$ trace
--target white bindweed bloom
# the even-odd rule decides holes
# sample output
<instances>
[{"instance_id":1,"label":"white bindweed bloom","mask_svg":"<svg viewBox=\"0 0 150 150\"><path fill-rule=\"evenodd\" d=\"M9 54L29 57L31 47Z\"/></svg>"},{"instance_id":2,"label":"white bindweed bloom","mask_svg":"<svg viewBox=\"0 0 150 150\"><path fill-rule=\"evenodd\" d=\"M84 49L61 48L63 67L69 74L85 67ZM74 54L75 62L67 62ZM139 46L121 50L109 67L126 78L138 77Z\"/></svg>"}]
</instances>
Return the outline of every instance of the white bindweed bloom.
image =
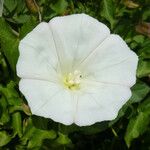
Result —
<instances>
[{"instance_id":1,"label":"white bindweed bloom","mask_svg":"<svg viewBox=\"0 0 150 150\"><path fill-rule=\"evenodd\" d=\"M119 110L127 101L131 96L131 92L130 87L134 85L136 80L136 71L138 59L137 55L132 51L130 49L120 36L114 34L110 34L110 30L104 24L89 16L84 14L77 14L61 17L55 17L48 23L42 22L21 41L19 47L20 54L17 65L17 73L20 78L19 88L27 100L33 114L53 119L54 121L69 125L73 123L82 126L90 125L100 121L109 120L116 118Z\"/></svg>"}]
</instances>

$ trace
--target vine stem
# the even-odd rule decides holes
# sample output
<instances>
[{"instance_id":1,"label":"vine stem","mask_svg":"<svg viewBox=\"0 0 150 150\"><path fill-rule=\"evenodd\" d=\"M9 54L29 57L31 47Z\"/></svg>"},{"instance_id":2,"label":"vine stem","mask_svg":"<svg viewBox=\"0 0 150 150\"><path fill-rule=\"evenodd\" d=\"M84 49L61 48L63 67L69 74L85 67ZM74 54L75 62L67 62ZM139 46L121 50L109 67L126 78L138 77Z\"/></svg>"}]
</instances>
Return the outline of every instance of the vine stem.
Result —
<instances>
[{"instance_id":1,"label":"vine stem","mask_svg":"<svg viewBox=\"0 0 150 150\"><path fill-rule=\"evenodd\" d=\"M39 20L41 23L42 19L42 18L39 6L38 5L36 2L36 0L33 0L34 3L38 11Z\"/></svg>"}]
</instances>

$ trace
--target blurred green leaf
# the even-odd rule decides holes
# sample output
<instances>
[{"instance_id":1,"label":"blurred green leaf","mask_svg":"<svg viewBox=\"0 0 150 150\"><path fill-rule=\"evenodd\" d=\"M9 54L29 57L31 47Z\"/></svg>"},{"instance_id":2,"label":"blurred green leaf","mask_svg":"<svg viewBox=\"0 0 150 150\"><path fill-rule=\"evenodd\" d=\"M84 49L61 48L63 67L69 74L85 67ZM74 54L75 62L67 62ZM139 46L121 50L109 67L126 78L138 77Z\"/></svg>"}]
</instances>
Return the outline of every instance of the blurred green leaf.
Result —
<instances>
[{"instance_id":1,"label":"blurred green leaf","mask_svg":"<svg viewBox=\"0 0 150 150\"><path fill-rule=\"evenodd\" d=\"M26 127L24 129L23 138L22 136L21 140L23 144L27 144L28 141L28 149L39 147L41 146L44 139L52 139L56 138L56 134L55 131L51 130L42 130L35 127L34 126L32 123L32 122L31 118L29 118L26 123Z\"/></svg>"},{"instance_id":2,"label":"blurred green leaf","mask_svg":"<svg viewBox=\"0 0 150 150\"><path fill-rule=\"evenodd\" d=\"M16 71L16 64L18 57L19 53L18 52L18 48L19 40L13 33L13 31L9 25L8 27L8 25L3 18L0 18L0 39L2 51L7 59L7 60L9 63L9 64L14 72Z\"/></svg>"},{"instance_id":3,"label":"blurred green leaf","mask_svg":"<svg viewBox=\"0 0 150 150\"><path fill-rule=\"evenodd\" d=\"M15 15L14 17L13 15L13 20L17 23L19 24L24 23L26 23L30 18L30 16L28 15Z\"/></svg>"},{"instance_id":4,"label":"blurred green leaf","mask_svg":"<svg viewBox=\"0 0 150 150\"><path fill-rule=\"evenodd\" d=\"M32 118L32 122L35 127L39 129L45 130L49 129L48 128L49 119L47 119L43 117L32 115L31 118Z\"/></svg>"},{"instance_id":5,"label":"blurred green leaf","mask_svg":"<svg viewBox=\"0 0 150 150\"><path fill-rule=\"evenodd\" d=\"M144 102L139 105L138 110L140 112L145 112L150 115L150 97L148 97ZM150 122L150 119L149 120Z\"/></svg>"},{"instance_id":6,"label":"blurred green leaf","mask_svg":"<svg viewBox=\"0 0 150 150\"><path fill-rule=\"evenodd\" d=\"M4 0L0 0L0 18L2 16L3 10L3 6Z\"/></svg>"},{"instance_id":7,"label":"blurred green leaf","mask_svg":"<svg viewBox=\"0 0 150 150\"><path fill-rule=\"evenodd\" d=\"M23 14L25 10L26 4L25 5L25 0L17 0L17 6L16 10L17 14Z\"/></svg>"},{"instance_id":8,"label":"blurred green leaf","mask_svg":"<svg viewBox=\"0 0 150 150\"><path fill-rule=\"evenodd\" d=\"M2 105L2 109L0 110L2 110L6 109L4 115L2 112L2 116L4 117L2 120L5 119L6 116L9 115L8 112L9 109L9 113L12 114L16 112L17 111L21 111L25 113L27 115L31 115L31 113L29 107L24 103L23 102L19 95L17 90L16 89L16 84L12 81L11 81L6 85L8 86L4 87L0 86L0 92L3 96L4 97L2 100L1 102L0 100L0 108ZM4 98L7 100L7 104L6 106L6 101L5 103ZM15 120L15 115L14 118ZM0 121L1 122L1 118Z\"/></svg>"},{"instance_id":9,"label":"blurred green leaf","mask_svg":"<svg viewBox=\"0 0 150 150\"><path fill-rule=\"evenodd\" d=\"M6 9L10 12L14 11L17 6L17 0L4 0L4 5Z\"/></svg>"},{"instance_id":10,"label":"blurred green leaf","mask_svg":"<svg viewBox=\"0 0 150 150\"><path fill-rule=\"evenodd\" d=\"M5 97L6 98L9 105L16 105L21 106L22 104L22 100L20 98L18 93L15 88L16 85L13 81L9 81L11 82L7 84L7 87L2 87L0 88L0 92L2 92L2 93Z\"/></svg>"},{"instance_id":11,"label":"blurred green leaf","mask_svg":"<svg viewBox=\"0 0 150 150\"><path fill-rule=\"evenodd\" d=\"M21 116L20 112L15 112L12 116L12 126L14 130L15 133L13 134L18 134L19 137L22 137L22 123Z\"/></svg>"},{"instance_id":12,"label":"blurred green leaf","mask_svg":"<svg viewBox=\"0 0 150 150\"><path fill-rule=\"evenodd\" d=\"M30 16L30 19L25 23L23 25L20 30L20 35L19 36L21 40L25 35L26 37L27 33L29 33L32 29L33 31L33 29L37 24L37 22L35 18Z\"/></svg>"},{"instance_id":13,"label":"blurred green leaf","mask_svg":"<svg viewBox=\"0 0 150 150\"><path fill-rule=\"evenodd\" d=\"M141 82L138 82L131 88L132 92L132 96L129 101L130 105L132 103L139 102L144 99L146 95L150 92L150 87L143 82L139 81Z\"/></svg>"},{"instance_id":14,"label":"blurred green leaf","mask_svg":"<svg viewBox=\"0 0 150 150\"><path fill-rule=\"evenodd\" d=\"M114 9L114 4L112 0L103 0L102 2L103 6L102 7L101 16L104 17L108 22L109 20L110 26L111 24L111 29L113 29L116 22L114 18L115 8Z\"/></svg>"},{"instance_id":15,"label":"blurred green leaf","mask_svg":"<svg viewBox=\"0 0 150 150\"><path fill-rule=\"evenodd\" d=\"M138 107L140 108L138 113L137 116L132 117L129 122L126 132L125 136L125 140L128 147L130 147L132 140L138 137L144 133L147 129L148 126L150 122L150 98L149 98L146 100L147 101L142 103L142 107Z\"/></svg>"},{"instance_id":16,"label":"blurred green leaf","mask_svg":"<svg viewBox=\"0 0 150 150\"><path fill-rule=\"evenodd\" d=\"M142 35L137 35L133 37L133 40L138 43L142 44L144 41L144 36Z\"/></svg>"},{"instance_id":17,"label":"blurred green leaf","mask_svg":"<svg viewBox=\"0 0 150 150\"><path fill-rule=\"evenodd\" d=\"M138 64L137 75L139 78L144 77L150 75L150 60L140 60Z\"/></svg>"},{"instance_id":18,"label":"blurred green leaf","mask_svg":"<svg viewBox=\"0 0 150 150\"><path fill-rule=\"evenodd\" d=\"M140 58L144 59L142 60L150 59L150 41L148 37L142 44L141 46L143 47L139 49L138 53L140 57Z\"/></svg>"},{"instance_id":19,"label":"blurred green leaf","mask_svg":"<svg viewBox=\"0 0 150 150\"><path fill-rule=\"evenodd\" d=\"M148 8L146 9L145 9L142 15L142 20L144 20L144 21L148 19L150 15L150 9Z\"/></svg>"},{"instance_id":20,"label":"blurred green leaf","mask_svg":"<svg viewBox=\"0 0 150 150\"><path fill-rule=\"evenodd\" d=\"M138 114L139 115L131 119L128 125L127 130L125 136L125 140L128 147L130 147L131 141L136 138L139 137L143 132L144 134L144 132L147 127L149 123L149 118L150 116L145 113L141 112Z\"/></svg>"},{"instance_id":21,"label":"blurred green leaf","mask_svg":"<svg viewBox=\"0 0 150 150\"><path fill-rule=\"evenodd\" d=\"M66 145L71 143L71 141L68 137L68 136L59 132L58 134L59 136L56 140L57 143L62 145Z\"/></svg>"},{"instance_id":22,"label":"blurred green leaf","mask_svg":"<svg viewBox=\"0 0 150 150\"><path fill-rule=\"evenodd\" d=\"M0 125L2 125L8 122L10 118L8 110L8 105L6 99L3 97L1 97L0 102Z\"/></svg>"},{"instance_id":23,"label":"blurred green leaf","mask_svg":"<svg viewBox=\"0 0 150 150\"><path fill-rule=\"evenodd\" d=\"M54 4L51 4L50 6L52 10L53 10L58 14L64 14L64 12L65 12L68 5L68 2L65 0L56 0L58 1Z\"/></svg>"},{"instance_id":24,"label":"blurred green leaf","mask_svg":"<svg viewBox=\"0 0 150 150\"><path fill-rule=\"evenodd\" d=\"M0 131L0 147L1 147L7 144L11 141L11 137L8 135L6 131Z\"/></svg>"},{"instance_id":25,"label":"blurred green leaf","mask_svg":"<svg viewBox=\"0 0 150 150\"><path fill-rule=\"evenodd\" d=\"M150 59L150 48L146 46L145 48L139 50L142 50L138 52L140 52L140 54L138 55L141 55L139 56L145 59Z\"/></svg>"}]
</instances>

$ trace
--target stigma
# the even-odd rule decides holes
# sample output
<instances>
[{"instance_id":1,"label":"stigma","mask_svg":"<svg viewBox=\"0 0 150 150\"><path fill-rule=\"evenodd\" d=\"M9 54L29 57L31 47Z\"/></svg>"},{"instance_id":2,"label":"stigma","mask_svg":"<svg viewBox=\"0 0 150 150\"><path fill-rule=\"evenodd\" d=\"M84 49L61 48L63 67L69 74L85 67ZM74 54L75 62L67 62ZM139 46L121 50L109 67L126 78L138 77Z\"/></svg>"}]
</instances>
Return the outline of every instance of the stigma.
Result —
<instances>
[{"instance_id":1,"label":"stigma","mask_svg":"<svg viewBox=\"0 0 150 150\"><path fill-rule=\"evenodd\" d=\"M66 87L71 90L76 90L80 89L80 85L82 76L80 71L76 70L72 73L67 73L69 74L65 75L63 82L65 86Z\"/></svg>"}]
</instances>

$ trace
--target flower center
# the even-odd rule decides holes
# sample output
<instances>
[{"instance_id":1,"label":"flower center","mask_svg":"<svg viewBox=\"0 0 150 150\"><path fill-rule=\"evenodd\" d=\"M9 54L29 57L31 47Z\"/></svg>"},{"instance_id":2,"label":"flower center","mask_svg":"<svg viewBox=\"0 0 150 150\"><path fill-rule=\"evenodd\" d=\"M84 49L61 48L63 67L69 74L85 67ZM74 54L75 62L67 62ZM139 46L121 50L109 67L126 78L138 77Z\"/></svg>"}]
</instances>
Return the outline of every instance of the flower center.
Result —
<instances>
[{"instance_id":1,"label":"flower center","mask_svg":"<svg viewBox=\"0 0 150 150\"><path fill-rule=\"evenodd\" d=\"M80 84L82 76L80 71L76 70L72 73L70 73L65 76L63 81L65 86L69 89L71 90L75 90L80 89Z\"/></svg>"}]
</instances>

